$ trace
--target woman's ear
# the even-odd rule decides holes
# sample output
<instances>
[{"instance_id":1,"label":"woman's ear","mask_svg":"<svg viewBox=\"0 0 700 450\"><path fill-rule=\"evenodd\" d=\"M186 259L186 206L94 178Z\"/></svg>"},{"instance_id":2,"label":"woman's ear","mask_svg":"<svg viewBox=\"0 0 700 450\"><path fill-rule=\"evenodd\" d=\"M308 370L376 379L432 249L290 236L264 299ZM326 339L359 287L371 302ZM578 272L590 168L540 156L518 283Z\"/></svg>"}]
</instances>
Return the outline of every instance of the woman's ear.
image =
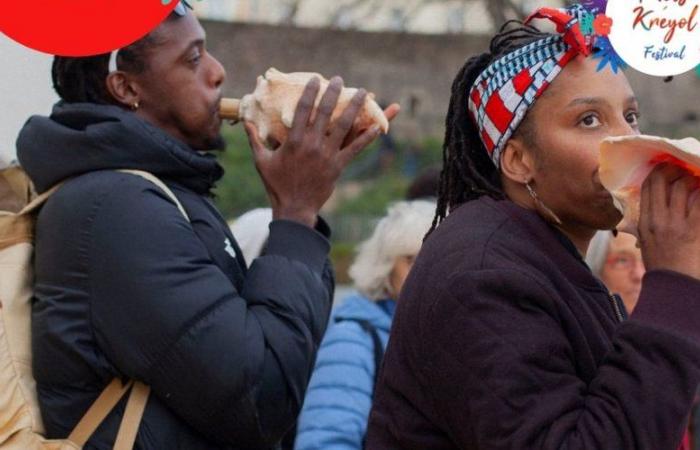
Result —
<instances>
[{"instance_id":1,"label":"woman's ear","mask_svg":"<svg viewBox=\"0 0 700 450\"><path fill-rule=\"evenodd\" d=\"M526 183L533 179L535 175L535 161L531 150L527 149L523 144L521 140L517 138L511 138L508 142L502 152L500 159L500 168L503 176L508 179L516 183L521 184Z\"/></svg>"},{"instance_id":2,"label":"woman's ear","mask_svg":"<svg viewBox=\"0 0 700 450\"><path fill-rule=\"evenodd\" d=\"M108 91L115 100L122 105L135 110L134 106L138 107L139 101L139 95L136 87L133 82L125 72L120 71L116 71L109 74L106 79L106 86Z\"/></svg>"}]
</instances>

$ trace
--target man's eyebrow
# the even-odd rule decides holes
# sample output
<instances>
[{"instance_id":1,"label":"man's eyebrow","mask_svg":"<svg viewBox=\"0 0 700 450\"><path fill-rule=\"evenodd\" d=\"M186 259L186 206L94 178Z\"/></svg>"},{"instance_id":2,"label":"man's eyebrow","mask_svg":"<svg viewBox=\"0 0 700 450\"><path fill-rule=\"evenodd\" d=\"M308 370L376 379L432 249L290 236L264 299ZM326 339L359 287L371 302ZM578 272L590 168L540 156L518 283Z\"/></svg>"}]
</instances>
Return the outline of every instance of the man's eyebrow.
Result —
<instances>
[{"instance_id":1,"label":"man's eyebrow","mask_svg":"<svg viewBox=\"0 0 700 450\"><path fill-rule=\"evenodd\" d=\"M183 55L186 54L194 48L197 47L201 47L205 44L205 39L203 38L199 38L190 42L183 52L182 53Z\"/></svg>"}]
</instances>

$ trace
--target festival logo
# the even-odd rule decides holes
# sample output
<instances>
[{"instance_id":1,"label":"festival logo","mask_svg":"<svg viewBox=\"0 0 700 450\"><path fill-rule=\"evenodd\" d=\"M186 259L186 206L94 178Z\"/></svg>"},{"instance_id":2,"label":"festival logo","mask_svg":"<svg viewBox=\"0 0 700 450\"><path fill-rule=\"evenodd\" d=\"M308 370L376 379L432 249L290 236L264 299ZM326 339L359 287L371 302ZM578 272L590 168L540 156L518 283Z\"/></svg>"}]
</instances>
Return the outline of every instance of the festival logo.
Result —
<instances>
[{"instance_id":1,"label":"festival logo","mask_svg":"<svg viewBox=\"0 0 700 450\"><path fill-rule=\"evenodd\" d=\"M161 23L178 4L177 0L44 0L37 2L26 0L5 0L0 18L0 31L12 39L27 47L46 53L65 56L86 56L104 53L129 45L145 35Z\"/></svg>"},{"instance_id":2,"label":"festival logo","mask_svg":"<svg viewBox=\"0 0 700 450\"><path fill-rule=\"evenodd\" d=\"M608 0L606 15L614 20L609 39L616 52L625 62L638 71L655 76L671 76L690 71L700 64L700 0Z\"/></svg>"}]
</instances>

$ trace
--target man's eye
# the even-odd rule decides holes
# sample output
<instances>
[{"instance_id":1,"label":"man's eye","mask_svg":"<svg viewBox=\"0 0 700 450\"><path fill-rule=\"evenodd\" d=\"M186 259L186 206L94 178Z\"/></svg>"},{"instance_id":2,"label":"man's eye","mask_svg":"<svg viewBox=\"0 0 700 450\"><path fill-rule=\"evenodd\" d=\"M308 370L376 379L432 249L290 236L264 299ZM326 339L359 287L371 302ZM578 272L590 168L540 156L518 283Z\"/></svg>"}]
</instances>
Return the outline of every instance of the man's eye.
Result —
<instances>
[{"instance_id":1,"label":"man's eye","mask_svg":"<svg viewBox=\"0 0 700 450\"><path fill-rule=\"evenodd\" d=\"M191 58L189 62L196 65L197 64L200 62L201 58L201 54L198 53Z\"/></svg>"}]
</instances>

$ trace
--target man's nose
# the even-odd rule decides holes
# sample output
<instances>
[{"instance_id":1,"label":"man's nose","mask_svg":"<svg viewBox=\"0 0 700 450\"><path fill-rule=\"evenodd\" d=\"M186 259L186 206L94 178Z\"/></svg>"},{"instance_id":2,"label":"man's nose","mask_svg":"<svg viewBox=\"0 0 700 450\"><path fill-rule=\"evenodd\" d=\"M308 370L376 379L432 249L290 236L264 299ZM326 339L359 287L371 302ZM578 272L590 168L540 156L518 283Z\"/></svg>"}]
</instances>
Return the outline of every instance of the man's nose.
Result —
<instances>
[{"instance_id":1,"label":"man's nose","mask_svg":"<svg viewBox=\"0 0 700 450\"><path fill-rule=\"evenodd\" d=\"M225 69L221 63L217 59L212 56L211 59L212 63L212 67L210 72L211 74L211 82L214 87L219 88L223 83L226 77L226 73Z\"/></svg>"}]
</instances>

